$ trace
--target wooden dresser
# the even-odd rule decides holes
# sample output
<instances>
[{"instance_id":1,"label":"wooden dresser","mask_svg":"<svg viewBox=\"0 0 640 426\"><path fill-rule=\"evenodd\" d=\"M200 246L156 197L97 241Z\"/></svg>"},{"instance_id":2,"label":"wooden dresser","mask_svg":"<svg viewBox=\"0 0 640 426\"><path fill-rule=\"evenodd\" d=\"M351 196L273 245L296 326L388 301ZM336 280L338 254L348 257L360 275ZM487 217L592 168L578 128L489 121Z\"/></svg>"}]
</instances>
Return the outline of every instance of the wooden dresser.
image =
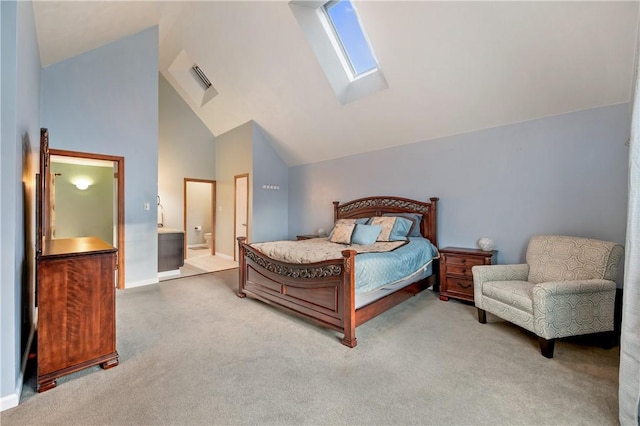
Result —
<instances>
[{"instance_id":1,"label":"wooden dresser","mask_svg":"<svg viewBox=\"0 0 640 426\"><path fill-rule=\"evenodd\" d=\"M440 250L441 257L440 264L440 299L446 301L450 298L454 298L474 302L474 291L472 269L473 265L485 265L496 264L497 250L487 251L476 249L452 247L448 247Z\"/></svg>"},{"instance_id":2,"label":"wooden dresser","mask_svg":"<svg viewBox=\"0 0 640 426\"><path fill-rule=\"evenodd\" d=\"M117 249L95 237L83 237L45 241L37 261L37 296L38 316L37 339L37 391L42 392L55 387L57 378L99 364L105 369L118 365L118 355L116 351L115 324L115 270Z\"/></svg>"}]
</instances>

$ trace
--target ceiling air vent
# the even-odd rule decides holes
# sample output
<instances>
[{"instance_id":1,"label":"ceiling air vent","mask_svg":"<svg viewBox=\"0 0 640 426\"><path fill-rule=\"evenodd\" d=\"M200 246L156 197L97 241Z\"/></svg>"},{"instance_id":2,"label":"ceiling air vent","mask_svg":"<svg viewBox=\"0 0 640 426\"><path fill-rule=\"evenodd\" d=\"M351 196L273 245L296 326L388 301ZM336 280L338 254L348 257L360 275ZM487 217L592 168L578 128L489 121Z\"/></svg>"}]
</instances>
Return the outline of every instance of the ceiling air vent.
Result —
<instances>
[{"instance_id":1,"label":"ceiling air vent","mask_svg":"<svg viewBox=\"0 0 640 426\"><path fill-rule=\"evenodd\" d=\"M183 49L168 67L169 81L178 91L185 100L191 100L195 106L202 108L215 97L218 93L208 78L203 71L189 55Z\"/></svg>"},{"instance_id":2,"label":"ceiling air vent","mask_svg":"<svg viewBox=\"0 0 640 426\"><path fill-rule=\"evenodd\" d=\"M212 86L211 82L208 79L204 73L199 67L197 64L194 64L191 69L193 72L197 80L204 90L206 90Z\"/></svg>"}]
</instances>

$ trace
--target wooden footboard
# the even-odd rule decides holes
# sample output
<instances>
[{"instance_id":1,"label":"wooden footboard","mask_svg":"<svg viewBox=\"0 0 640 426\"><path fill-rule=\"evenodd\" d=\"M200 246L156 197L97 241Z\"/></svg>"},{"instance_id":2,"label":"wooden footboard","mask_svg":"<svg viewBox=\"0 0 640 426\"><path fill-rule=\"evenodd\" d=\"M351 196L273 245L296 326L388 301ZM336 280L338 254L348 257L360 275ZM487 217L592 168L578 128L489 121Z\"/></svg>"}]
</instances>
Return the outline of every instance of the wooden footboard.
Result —
<instances>
[{"instance_id":1,"label":"wooden footboard","mask_svg":"<svg viewBox=\"0 0 640 426\"><path fill-rule=\"evenodd\" d=\"M355 313L355 294L354 271L356 251L350 250L343 250L343 258L302 265L281 262L269 258L245 243L246 237L238 238L240 258L239 297L251 296L269 304L274 305L328 327L342 332L344 336L342 343L350 347L355 347L357 343L355 335L356 320Z\"/></svg>"}]
</instances>

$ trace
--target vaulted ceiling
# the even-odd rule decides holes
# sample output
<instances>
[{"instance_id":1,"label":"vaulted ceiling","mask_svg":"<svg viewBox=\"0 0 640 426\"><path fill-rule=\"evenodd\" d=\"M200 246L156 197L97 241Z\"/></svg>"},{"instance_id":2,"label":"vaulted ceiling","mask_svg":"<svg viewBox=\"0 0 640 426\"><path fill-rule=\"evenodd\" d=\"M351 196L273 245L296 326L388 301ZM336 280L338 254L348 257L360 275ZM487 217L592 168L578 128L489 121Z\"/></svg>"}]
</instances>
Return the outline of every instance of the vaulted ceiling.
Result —
<instances>
[{"instance_id":1,"label":"vaulted ceiling","mask_svg":"<svg viewBox=\"0 0 640 426\"><path fill-rule=\"evenodd\" d=\"M389 88L344 105L337 99L287 1L236 1L158 2L154 1L80 2L35 1L34 6L42 66L49 65L155 25L160 25L160 70L216 137L250 120L254 120L271 136L274 146L288 165L298 165L539 118L589 108L628 102L632 95L638 19L638 1L441 2L439 1L359 1L355 3ZM206 72L219 94L203 107L191 100L167 69L183 50Z\"/></svg>"}]
</instances>

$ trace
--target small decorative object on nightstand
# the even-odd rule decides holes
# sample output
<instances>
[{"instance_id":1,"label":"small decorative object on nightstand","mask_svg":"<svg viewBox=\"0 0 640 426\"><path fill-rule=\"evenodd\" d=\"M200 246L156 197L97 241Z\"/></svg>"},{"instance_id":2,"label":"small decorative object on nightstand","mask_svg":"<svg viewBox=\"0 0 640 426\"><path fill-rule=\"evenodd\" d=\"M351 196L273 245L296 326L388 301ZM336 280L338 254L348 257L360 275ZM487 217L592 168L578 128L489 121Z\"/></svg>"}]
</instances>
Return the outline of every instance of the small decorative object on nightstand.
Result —
<instances>
[{"instance_id":1,"label":"small decorative object on nightstand","mask_svg":"<svg viewBox=\"0 0 640 426\"><path fill-rule=\"evenodd\" d=\"M496 263L498 251L494 250L489 251L467 248L448 247L440 250L441 259L440 264L440 300L448 301L449 297L474 302L474 293L472 267L476 265L490 265Z\"/></svg>"},{"instance_id":2,"label":"small decorative object on nightstand","mask_svg":"<svg viewBox=\"0 0 640 426\"><path fill-rule=\"evenodd\" d=\"M486 251L492 251L494 247L494 243L492 239L487 237L481 237L478 241L478 246L481 250Z\"/></svg>"}]
</instances>

